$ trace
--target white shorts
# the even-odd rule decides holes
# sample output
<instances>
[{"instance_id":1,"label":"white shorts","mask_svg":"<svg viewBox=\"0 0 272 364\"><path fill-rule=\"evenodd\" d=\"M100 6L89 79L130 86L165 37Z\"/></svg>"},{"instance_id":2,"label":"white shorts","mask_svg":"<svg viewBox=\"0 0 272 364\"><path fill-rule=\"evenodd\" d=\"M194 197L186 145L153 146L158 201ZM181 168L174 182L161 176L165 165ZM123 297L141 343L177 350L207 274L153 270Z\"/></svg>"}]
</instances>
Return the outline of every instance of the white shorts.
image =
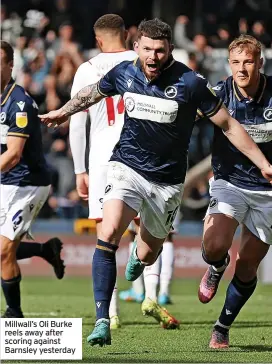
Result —
<instances>
[{"instance_id":1,"label":"white shorts","mask_svg":"<svg viewBox=\"0 0 272 364\"><path fill-rule=\"evenodd\" d=\"M221 213L235 218L239 224L243 223L252 233L265 243L272 244L272 191L258 191L241 189L222 179L216 180L210 179L210 192L211 200L206 215Z\"/></svg>"},{"instance_id":2,"label":"white shorts","mask_svg":"<svg viewBox=\"0 0 272 364\"><path fill-rule=\"evenodd\" d=\"M29 231L31 224L37 215L48 197L50 189L50 186L29 186L23 187L8 185L1 185L1 199L0 222L0 234L6 237L12 241L20 239Z\"/></svg>"},{"instance_id":3,"label":"white shorts","mask_svg":"<svg viewBox=\"0 0 272 364\"><path fill-rule=\"evenodd\" d=\"M89 173L89 219L97 220L98 221L102 220L103 212L103 197L105 192L105 188L107 184L107 177L108 165L100 165L102 166L97 166L93 168L90 168Z\"/></svg>"},{"instance_id":4,"label":"white shorts","mask_svg":"<svg viewBox=\"0 0 272 364\"><path fill-rule=\"evenodd\" d=\"M105 188L104 202L113 199L119 199L123 201L138 213L140 212L140 217L142 222L151 235L157 238L164 239L170 231L176 215L181 203L183 188L183 184L173 185L159 185L148 181L134 170L123 164L118 162L110 162L108 172L106 190Z\"/></svg>"}]
</instances>

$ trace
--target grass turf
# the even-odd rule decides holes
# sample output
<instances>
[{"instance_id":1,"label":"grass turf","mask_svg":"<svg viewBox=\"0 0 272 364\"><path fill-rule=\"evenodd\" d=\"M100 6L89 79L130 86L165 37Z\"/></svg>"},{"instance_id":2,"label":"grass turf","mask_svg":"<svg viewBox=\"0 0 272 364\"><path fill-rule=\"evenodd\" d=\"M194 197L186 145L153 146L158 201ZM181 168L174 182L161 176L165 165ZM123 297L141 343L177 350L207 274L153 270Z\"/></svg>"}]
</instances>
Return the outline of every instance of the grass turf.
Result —
<instances>
[{"instance_id":1,"label":"grass turf","mask_svg":"<svg viewBox=\"0 0 272 364\"><path fill-rule=\"evenodd\" d=\"M230 332L230 342L231 346L228 350L214 351L208 348L211 329L221 310L223 304L227 283L223 281L215 299L207 305L199 303L197 297L198 281L190 280L174 280L172 287L172 297L174 304L167 307L171 314L182 321L180 330L167 331L162 329L152 318L146 318L141 315L140 304L121 302L120 306L122 328L112 332L112 345L103 348L87 346L86 338L92 329L95 320L91 286L90 280L85 278L65 278L62 282L49 278L36 278L24 278L22 282L22 299L24 312L26 317L83 317L83 362L93 363L97 362L122 363L144 362L149 363L156 362L167 363L272 363L272 305L271 286L259 285L251 300L247 303ZM125 289L129 287L128 281L120 280L119 289Z\"/></svg>"}]
</instances>

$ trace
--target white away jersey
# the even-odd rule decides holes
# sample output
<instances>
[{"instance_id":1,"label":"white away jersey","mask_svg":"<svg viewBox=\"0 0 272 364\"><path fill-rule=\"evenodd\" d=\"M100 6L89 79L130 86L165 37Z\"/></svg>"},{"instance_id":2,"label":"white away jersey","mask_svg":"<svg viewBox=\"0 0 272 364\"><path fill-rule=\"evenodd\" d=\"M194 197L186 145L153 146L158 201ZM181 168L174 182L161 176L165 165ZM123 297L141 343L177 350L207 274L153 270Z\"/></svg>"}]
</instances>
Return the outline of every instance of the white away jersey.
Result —
<instances>
[{"instance_id":1,"label":"white away jersey","mask_svg":"<svg viewBox=\"0 0 272 364\"><path fill-rule=\"evenodd\" d=\"M91 119L90 144L89 167L91 168L95 166L107 164L111 156L113 148L119 140L124 121L124 103L122 98L119 94L114 96L107 97L91 107L89 109ZM134 51L121 51L123 52L103 53L99 54L90 60L82 64L78 69L75 75L71 93L72 97L84 87L97 82L115 66L124 61L129 61L134 60L137 56Z\"/></svg>"}]
</instances>

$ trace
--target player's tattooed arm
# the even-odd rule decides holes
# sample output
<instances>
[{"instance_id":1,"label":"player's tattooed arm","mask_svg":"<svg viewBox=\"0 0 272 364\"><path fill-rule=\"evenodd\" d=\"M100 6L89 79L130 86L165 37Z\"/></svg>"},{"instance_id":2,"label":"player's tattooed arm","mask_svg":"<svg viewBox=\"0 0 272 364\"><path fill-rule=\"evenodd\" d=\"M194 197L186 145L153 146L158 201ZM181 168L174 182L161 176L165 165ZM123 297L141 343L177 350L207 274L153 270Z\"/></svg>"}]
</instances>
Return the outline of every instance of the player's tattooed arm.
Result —
<instances>
[{"instance_id":1,"label":"player's tattooed arm","mask_svg":"<svg viewBox=\"0 0 272 364\"><path fill-rule=\"evenodd\" d=\"M106 96L101 95L98 90L98 83L97 83L87 86L82 89L69 101L61 108L57 110L50 111L49 113L43 115L39 115L41 121L49 127L55 127L67 121L68 117L76 113L87 109L98 102Z\"/></svg>"},{"instance_id":2,"label":"player's tattooed arm","mask_svg":"<svg viewBox=\"0 0 272 364\"><path fill-rule=\"evenodd\" d=\"M105 97L101 95L98 90L98 83L90 85L89 85L80 90L75 96L62 107L62 109L66 116L70 116L78 112L85 110L96 103Z\"/></svg>"}]
</instances>

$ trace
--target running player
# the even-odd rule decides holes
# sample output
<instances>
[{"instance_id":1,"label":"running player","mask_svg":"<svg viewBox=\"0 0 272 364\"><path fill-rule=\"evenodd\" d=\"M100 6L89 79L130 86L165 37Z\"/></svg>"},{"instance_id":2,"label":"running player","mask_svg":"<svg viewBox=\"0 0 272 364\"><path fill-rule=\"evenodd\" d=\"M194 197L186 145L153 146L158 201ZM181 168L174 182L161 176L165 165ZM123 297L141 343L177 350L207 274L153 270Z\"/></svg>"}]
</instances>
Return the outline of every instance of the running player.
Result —
<instances>
[{"instance_id":1,"label":"running player","mask_svg":"<svg viewBox=\"0 0 272 364\"><path fill-rule=\"evenodd\" d=\"M115 145L118 142L124 121L124 103L121 96L113 96L100 101L100 102L89 109L91 121L90 135L89 168L89 175L87 174L85 166L86 140L86 129L87 113L83 111L71 117L70 126L70 144L74 163L76 178L77 190L81 198L89 201L89 218L96 221L97 234L99 235L101 229L103 197L106 185L106 178L109 160ZM98 82L104 75L120 62L134 60L137 56L135 52L125 48L126 33L124 21L120 16L113 14L106 14L99 18L94 25L94 30L98 47L102 52L90 60L82 64L78 69L75 76L71 92L72 97L84 87L92 83ZM110 311L111 329L119 328L117 286L115 286L110 306Z\"/></svg>"},{"instance_id":2,"label":"running player","mask_svg":"<svg viewBox=\"0 0 272 364\"><path fill-rule=\"evenodd\" d=\"M221 100L217 97L203 76L196 73L183 64L174 60L172 56L172 32L169 25L157 19L141 22L138 31L138 59L133 62L123 62L116 66L96 84L89 85L80 91L66 104L61 109L39 116L48 126L58 125L66 121L67 117L96 103L103 98L119 94L123 95L126 109L124 126L119 141L115 146L108 171L103 207L103 217L102 226L93 259L93 277L97 319L95 327L88 339L91 345L109 345L111 340L108 316L109 305L115 282L116 272L116 261L115 254L122 235L132 219L140 212L140 232L126 268L126 277L130 282L138 278L146 266L154 263L161 251L162 245L170 230L181 201L184 180L187 167L187 151L196 115L198 109L214 123L222 128L228 139L254 163L268 180L272 180L272 167L263 154L241 125L229 115Z\"/></svg>"},{"instance_id":3,"label":"running player","mask_svg":"<svg viewBox=\"0 0 272 364\"><path fill-rule=\"evenodd\" d=\"M119 295L120 299L129 302L143 302L145 296L147 297L154 296L154 291L156 294L158 285L159 285L159 291L158 298L156 297L155 301L157 300L160 305L165 305L173 303L170 296L170 287L173 275L174 265L174 237L178 230L178 226L180 222L180 214L178 211L173 224L173 229L169 233L166 240L163 244L163 248L161 256L161 263L158 272L154 269L153 273L150 269L145 269L144 274L131 283L132 285L130 289L120 292ZM136 232L131 223L130 226L130 233L136 236ZM130 243L130 253L134 244ZM134 242L134 238L130 240Z\"/></svg>"},{"instance_id":4,"label":"running player","mask_svg":"<svg viewBox=\"0 0 272 364\"><path fill-rule=\"evenodd\" d=\"M87 112L81 112L71 117L70 126L70 142L74 162L78 192L80 197L89 201L89 218L96 221L97 234L100 234L102 219L102 209L103 197L106 186L106 177L110 158L115 144L118 142L124 122L124 103L122 97L117 95L117 96L108 97L103 100L89 109L91 119L90 140L89 169L89 177L86 172L85 163L86 139L86 128ZM96 37L97 43L102 52L95 57L81 65L76 73L71 93L72 97L81 89L91 83L97 82L104 75L116 65L125 60L130 61L135 59L137 55L134 51L126 51L125 46L126 32L124 22L120 16L113 14L106 14L98 19L94 25L94 29ZM112 330L120 327L120 323L118 315L118 305L117 286L115 286L113 293L109 310L110 324ZM164 321L163 324L166 329L170 319L171 329L175 322L178 327L178 323L173 317L169 315L154 302L149 301L145 312L151 313L155 310L157 316L163 316ZM157 293L152 280L158 278L160 266L157 262L152 265L151 270L152 276L149 271L147 281L151 280L150 298L156 302ZM90 183L90 194L88 187Z\"/></svg>"},{"instance_id":5,"label":"running player","mask_svg":"<svg viewBox=\"0 0 272 364\"><path fill-rule=\"evenodd\" d=\"M0 217L1 231L0 237L1 255L1 284L6 301L7 307L4 317L24 317L21 309L20 290L21 273L16 258L16 250L24 235L28 232L31 225L48 196L50 185L49 172L43 155L42 148L41 132L37 115L37 106L33 99L25 93L24 89L16 84L11 77L13 65L13 48L6 42L1 40L1 154L0 158L1 180L1 213ZM35 255L41 256L53 265L57 275L62 278L64 271L63 263L60 258L61 243L59 239L55 238L44 244L32 243L23 243L23 250L19 251L18 258L24 258Z\"/></svg>"},{"instance_id":6,"label":"running player","mask_svg":"<svg viewBox=\"0 0 272 364\"><path fill-rule=\"evenodd\" d=\"M202 279L199 289L199 298L202 303L208 303L215 295L221 278L229 262L228 250L231 246L235 232L239 224L243 224L241 239L241 244L236 263L235 274L227 290L225 303L219 318L214 327L209 347L216 349L229 347L229 329L243 306L253 293L257 283L257 270L260 263L267 253L272 240L271 222L272 218L272 186L250 159L245 156L231 144L219 128L215 127L215 131L212 155L212 163L214 178L210 184L211 201L205 218L202 251L203 258L210 266ZM230 114L237 118L244 128L257 144L268 160L272 162L272 78L259 72L263 64L260 42L248 35L242 35L229 45L229 62L232 74L226 81L218 83L214 89L218 96L222 99Z\"/></svg>"}]
</instances>

